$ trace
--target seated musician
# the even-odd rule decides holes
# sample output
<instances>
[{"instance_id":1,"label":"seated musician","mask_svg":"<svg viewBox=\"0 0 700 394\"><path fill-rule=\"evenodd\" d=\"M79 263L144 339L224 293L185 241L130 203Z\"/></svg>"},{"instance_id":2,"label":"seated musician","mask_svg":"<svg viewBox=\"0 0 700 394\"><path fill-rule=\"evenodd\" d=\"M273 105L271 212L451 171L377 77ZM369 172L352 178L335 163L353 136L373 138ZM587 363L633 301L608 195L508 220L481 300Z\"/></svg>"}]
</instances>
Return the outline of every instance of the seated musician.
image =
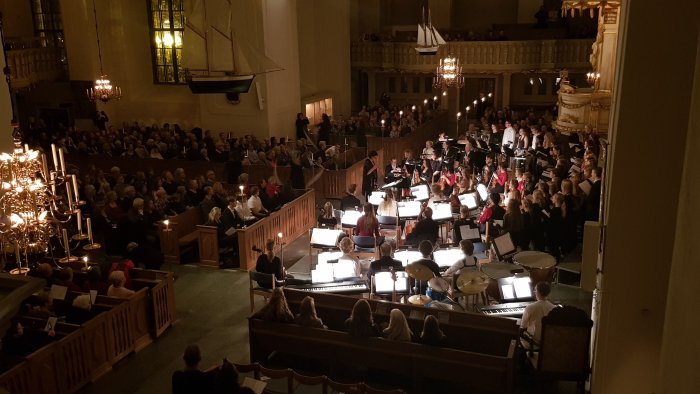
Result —
<instances>
[{"instance_id":1,"label":"seated musician","mask_svg":"<svg viewBox=\"0 0 700 394\"><path fill-rule=\"evenodd\" d=\"M360 236L379 237L379 224L374 212L373 206L369 203L365 203L363 206L363 215L358 219L356 227L354 229L354 234Z\"/></svg>"},{"instance_id":2,"label":"seated musician","mask_svg":"<svg viewBox=\"0 0 700 394\"><path fill-rule=\"evenodd\" d=\"M344 254L337 260L342 261L349 261L353 263L354 267L354 271L355 277L361 277L361 266L360 262L358 258L350 254L354 248L353 241L348 237L340 239L339 245L340 251Z\"/></svg>"},{"instance_id":3,"label":"seated musician","mask_svg":"<svg viewBox=\"0 0 700 394\"><path fill-rule=\"evenodd\" d=\"M396 158L392 158L390 164L385 167L385 183L393 182L400 178L401 178L403 171Z\"/></svg>"},{"instance_id":4,"label":"seated musician","mask_svg":"<svg viewBox=\"0 0 700 394\"><path fill-rule=\"evenodd\" d=\"M274 274L276 280L282 281L285 277L284 267L279 257L275 256L274 251L275 243L275 239L267 239L265 246L265 252L258 257L256 264L256 271L261 273L270 274ZM258 283L261 287L270 288L272 287L272 282L265 283L264 281Z\"/></svg>"},{"instance_id":5,"label":"seated musician","mask_svg":"<svg viewBox=\"0 0 700 394\"><path fill-rule=\"evenodd\" d=\"M432 196L430 197L428 201L428 205L430 205L437 202L445 201L447 199L446 198L443 194L443 192L442 187L440 183L433 183L430 188Z\"/></svg>"},{"instance_id":6,"label":"seated musician","mask_svg":"<svg viewBox=\"0 0 700 394\"><path fill-rule=\"evenodd\" d=\"M425 207L419 216L419 219L411 233L406 238L407 243L415 245L422 241L426 240L431 242L437 240L439 233L439 224L432 219L432 209L429 207Z\"/></svg>"},{"instance_id":7,"label":"seated musician","mask_svg":"<svg viewBox=\"0 0 700 394\"><path fill-rule=\"evenodd\" d=\"M491 186L491 192L500 194L504 193L506 183L508 179L508 174L506 170L506 166L505 161L499 161L498 168L496 173L496 177L495 177Z\"/></svg>"},{"instance_id":8,"label":"seated musician","mask_svg":"<svg viewBox=\"0 0 700 394\"><path fill-rule=\"evenodd\" d=\"M360 299L354 304L350 317L345 321L345 325L350 335L357 337L381 337L382 333L380 329L374 321L371 308L369 302L364 299Z\"/></svg>"},{"instance_id":9,"label":"seated musician","mask_svg":"<svg viewBox=\"0 0 700 394\"><path fill-rule=\"evenodd\" d=\"M431 257L433 250L433 245L430 241L424 240L419 245L419 250L422 256L423 257L414 263L423 265L427 268L431 270L434 276L440 278L441 274L439 268L437 264ZM418 287L424 295L428 287L428 282L420 282Z\"/></svg>"},{"instance_id":10,"label":"seated musician","mask_svg":"<svg viewBox=\"0 0 700 394\"><path fill-rule=\"evenodd\" d=\"M450 204L452 214L461 212L460 211L461 203L459 199L459 195L461 194L460 188L458 184L455 184L452 189L452 193L450 194L448 199Z\"/></svg>"},{"instance_id":11,"label":"seated musician","mask_svg":"<svg viewBox=\"0 0 700 394\"><path fill-rule=\"evenodd\" d=\"M540 282L535 285L535 296L537 301L527 306L524 311L521 321L521 334L529 343L532 340L539 344L541 337L541 328L542 318L546 316L556 306L548 300L548 296L551 290L551 285L547 282Z\"/></svg>"},{"instance_id":12,"label":"seated musician","mask_svg":"<svg viewBox=\"0 0 700 394\"><path fill-rule=\"evenodd\" d=\"M444 194L447 195L451 194L453 188L456 183L457 177L454 171L451 167L447 166L441 170L440 178L439 181L442 187Z\"/></svg>"},{"instance_id":13,"label":"seated musician","mask_svg":"<svg viewBox=\"0 0 700 394\"><path fill-rule=\"evenodd\" d=\"M456 279L462 272L465 268L470 267L476 267L477 259L473 255L474 247L472 242L468 240L461 240L459 243L460 248L466 257L455 263L451 266L445 271L444 276L452 276Z\"/></svg>"},{"instance_id":14,"label":"seated musician","mask_svg":"<svg viewBox=\"0 0 700 394\"><path fill-rule=\"evenodd\" d=\"M427 158L431 160L435 159L434 158L435 152L433 148L433 141L428 140L425 144L425 148L422 151L422 155L421 153L422 158Z\"/></svg>"},{"instance_id":15,"label":"seated musician","mask_svg":"<svg viewBox=\"0 0 700 394\"><path fill-rule=\"evenodd\" d=\"M487 202L487 205L483 211L479 219L480 227L485 227L486 223L492 220L503 220L505 213L504 208L500 206L500 195L496 193L491 193Z\"/></svg>"},{"instance_id":16,"label":"seated musician","mask_svg":"<svg viewBox=\"0 0 700 394\"><path fill-rule=\"evenodd\" d=\"M459 212L460 214L459 218L455 220L453 224L452 235L453 245L458 245L462 239L461 236L460 226L468 226L473 224L473 220L469 216L470 211L468 207L462 205Z\"/></svg>"},{"instance_id":17,"label":"seated musician","mask_svg":"<svg viewBox=\"0 0 700 394\"><path fill-rule=\"evenodd\" d=\"M380 245L380 254L381 258L377 260L371 262L369 270L367 274L368 277L373 276L377 272L382 272L389 271L393 268L394 271L403 271L404 269L402 264L400 261L396 260L391 257L392 251L392 246L387 242L385 242Z\"/></svg>"},{"instance_id":18,"label":"seated musician","mask_svg":"<svg viewBox=\"0 0 700 394\"><path fill-rule=\"evenodd\" d=\"M389 216L394 217L398 215L398 206L397 202L394 198L392 190L388 189L385 191L385 195L382 202L378 205L377 210L377 216Z\"/></svg>"},{"instance_id":19,"label":"seated musician","mask_svg":"<svg viewBox=\"0 0 700 394\"><path fill-rule=\"evenodd\" d=\"M318 225L321 227L331 228L335 228L338 224L338 220L334 215L334 208L330 202L326 202L323 207L321 215L318 218Z\"/></svg>"}]
</instances>

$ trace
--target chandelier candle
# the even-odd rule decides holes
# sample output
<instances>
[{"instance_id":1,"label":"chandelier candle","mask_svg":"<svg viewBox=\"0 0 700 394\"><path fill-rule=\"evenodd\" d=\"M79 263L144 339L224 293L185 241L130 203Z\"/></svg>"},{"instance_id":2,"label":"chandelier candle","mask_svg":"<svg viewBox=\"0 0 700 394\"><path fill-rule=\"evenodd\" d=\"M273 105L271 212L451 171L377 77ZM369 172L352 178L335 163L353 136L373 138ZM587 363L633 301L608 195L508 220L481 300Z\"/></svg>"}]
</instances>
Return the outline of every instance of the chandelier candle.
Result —
<instances>
[{"instance_id":1,"label":"chandelier candle","mask_svg":"<svg viewBox=\"0 0 700 394\"><path fill-rule=\"evenodd\" d=\"M59 168L59 163L57 155L57 150L55 144L51 144L52 156L55 170L57 171L61 170Z\"/></svg>"},{"instance_id":2,"label":"chandelier candle","mask_svg":"<svg viewBox=\"0 0 700 394\"><path fill-rule=\"evenodd\" d=\"M93 238L91 222L91 218L87 218L86 221L88 237L90 243L92 244L93 242Z\"/></svg>"},{"instance_id":3,"label":"chandelier candle","mask_svg":"<svg viewBox=\"0 0 700 394\"><path fill-rule=\"evenodd\" d=\"M65 168L64 153L63 148L60 148L58 149L60 161L60 171L64 173L65 173Z\"/></svg>"}]
</instances>

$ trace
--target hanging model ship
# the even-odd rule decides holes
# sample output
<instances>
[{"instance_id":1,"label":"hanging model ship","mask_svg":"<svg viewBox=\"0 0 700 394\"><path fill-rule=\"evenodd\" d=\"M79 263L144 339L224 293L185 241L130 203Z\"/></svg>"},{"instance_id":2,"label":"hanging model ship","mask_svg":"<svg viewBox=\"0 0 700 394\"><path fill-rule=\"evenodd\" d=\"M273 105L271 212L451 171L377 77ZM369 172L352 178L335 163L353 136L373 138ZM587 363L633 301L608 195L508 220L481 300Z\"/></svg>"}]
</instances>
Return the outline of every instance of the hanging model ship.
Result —
<instances>
[{"instance_id":1,"label":"hanging model ship","mask_svg":"<svg viewBox=\"0 0 700 394\"><path fill-rule=\"evenodd\" d=\"M255 76L259 74L283 70L279 65L239 37L234 38L231 19L232 11L232 0L187 0L185 6L187 13L183 42L183 60L186 66L187 81L191 91L196 94L225 93L230 101L238 101L239 93L247 93Z\"/></svg>"},{"instance_id":2,"label":"hanging model ship","mask_svg":"<svg viewBox=\"0 0 700 394\"><path fill-rule=\"evenodd\" d=\"M432 24L431 19L430 10L426 0L426 4L422 7L422 22L418 26L416 51L421 55L436 55L440 45L447 44Z\"/></svg>"}]
</instances>

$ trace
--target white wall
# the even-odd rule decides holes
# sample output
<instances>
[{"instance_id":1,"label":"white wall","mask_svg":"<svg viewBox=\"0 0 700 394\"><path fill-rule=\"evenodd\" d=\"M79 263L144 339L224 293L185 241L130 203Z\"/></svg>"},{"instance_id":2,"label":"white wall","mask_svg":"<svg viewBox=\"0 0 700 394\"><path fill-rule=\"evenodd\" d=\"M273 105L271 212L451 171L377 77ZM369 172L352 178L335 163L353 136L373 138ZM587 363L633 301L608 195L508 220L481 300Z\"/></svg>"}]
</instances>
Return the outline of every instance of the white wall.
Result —
<instances>
[{"instance_id":1,"label":"white wall","mask_svg":"<svg viewBox=\"0 0 700 394\"><path fill-rule=\"evenodd\" d=\"M297 14L298 18L301 98L305 103L329 97L333 97L333 111L335 115L350 115L351 110L350 53L350 5L348 0L298 0Z\"/></svg>"}]
</instances>

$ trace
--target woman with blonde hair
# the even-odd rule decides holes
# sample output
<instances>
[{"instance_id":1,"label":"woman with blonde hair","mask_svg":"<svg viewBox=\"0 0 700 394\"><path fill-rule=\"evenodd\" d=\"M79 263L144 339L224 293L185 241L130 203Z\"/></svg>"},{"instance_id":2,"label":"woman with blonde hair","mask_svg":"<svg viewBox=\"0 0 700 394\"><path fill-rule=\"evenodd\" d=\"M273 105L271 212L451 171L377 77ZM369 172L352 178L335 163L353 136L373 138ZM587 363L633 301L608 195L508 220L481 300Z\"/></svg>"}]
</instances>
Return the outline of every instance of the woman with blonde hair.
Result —
<instances>
[{"instance_id":1,"label":"woman with blonde hair","mask_svg":"<svg viewBox=\"0 0 700 394\"><path fill-rule=\"evenodd\" d=\"M287 301L282 288L278 287L273 290L269 300L266 305L261 308L254 316L255 317L270 322L290 323L294 322L294 316L289 308Z\"/></svg>"},{"instance_id":2,"label":"woman with blonde hair","mask_svg":"<svg viewBox=\"0 0 700 394\"><path fill-rule=\"evenodd\" d=\"M411 342L413 334L408 325L405 315L398 309L392 309L390 313L390 318L389 325L383 332L385 338L391 340L407 342Z\"/></svg>"},{"instance_id":3,"label":"woman with blonde hair","mask_svg":"<svg viewBox=\"0 0 700 394\"><path fill-rule=\"evenodd\" d=\"M385 196L383 200L378 206L377 211L377 215L382 216L393 216L391 217L397 216L398 212L398 206L396 201L394 198L393 193L391 189L386 189Z\"/></svg>"},{"instance_id":4,"label":"woman with blonde hair","mask_svg":"<svg viewBox=\"0 0 700 394\"><path fill-rule=\"evenodd\" d=\"M324 205L322 210L322 214L318 218L318 224L323 227L329 227L336 228L338 224L338 220L334 215L334 208L331 202L327 201Z\"/></svg>"},{"instance_id":5,"label":"woman with blonde hair","mask_svg":"<svg viewBox=\"0 0 700 394\"><path fill-rule=\"evenodd\" d=\"M107 295L111 297L122 298L124 299L129 298L136 293L132 290L125 288L126 281L126 277L124 272L119 270L115 270L110 273L108 279L110 285L107 291Z\"/></svg>"},{"instance_id":6,"label":"woman with blonde hair","mask_svg":"<svg viewBox=\"0 0 700 394\"><path fill-rule=\"evenodd\" d=\"M317 313L315 307L315 303L314 299L310 296L306 296L302 301L299 308L299 314L296 315L295 319L295 323L301 326L306 327L319 328L323 329L327 329L327 326L323 324L322 320L318 318Z\"/></svg>"}]
</instances>

